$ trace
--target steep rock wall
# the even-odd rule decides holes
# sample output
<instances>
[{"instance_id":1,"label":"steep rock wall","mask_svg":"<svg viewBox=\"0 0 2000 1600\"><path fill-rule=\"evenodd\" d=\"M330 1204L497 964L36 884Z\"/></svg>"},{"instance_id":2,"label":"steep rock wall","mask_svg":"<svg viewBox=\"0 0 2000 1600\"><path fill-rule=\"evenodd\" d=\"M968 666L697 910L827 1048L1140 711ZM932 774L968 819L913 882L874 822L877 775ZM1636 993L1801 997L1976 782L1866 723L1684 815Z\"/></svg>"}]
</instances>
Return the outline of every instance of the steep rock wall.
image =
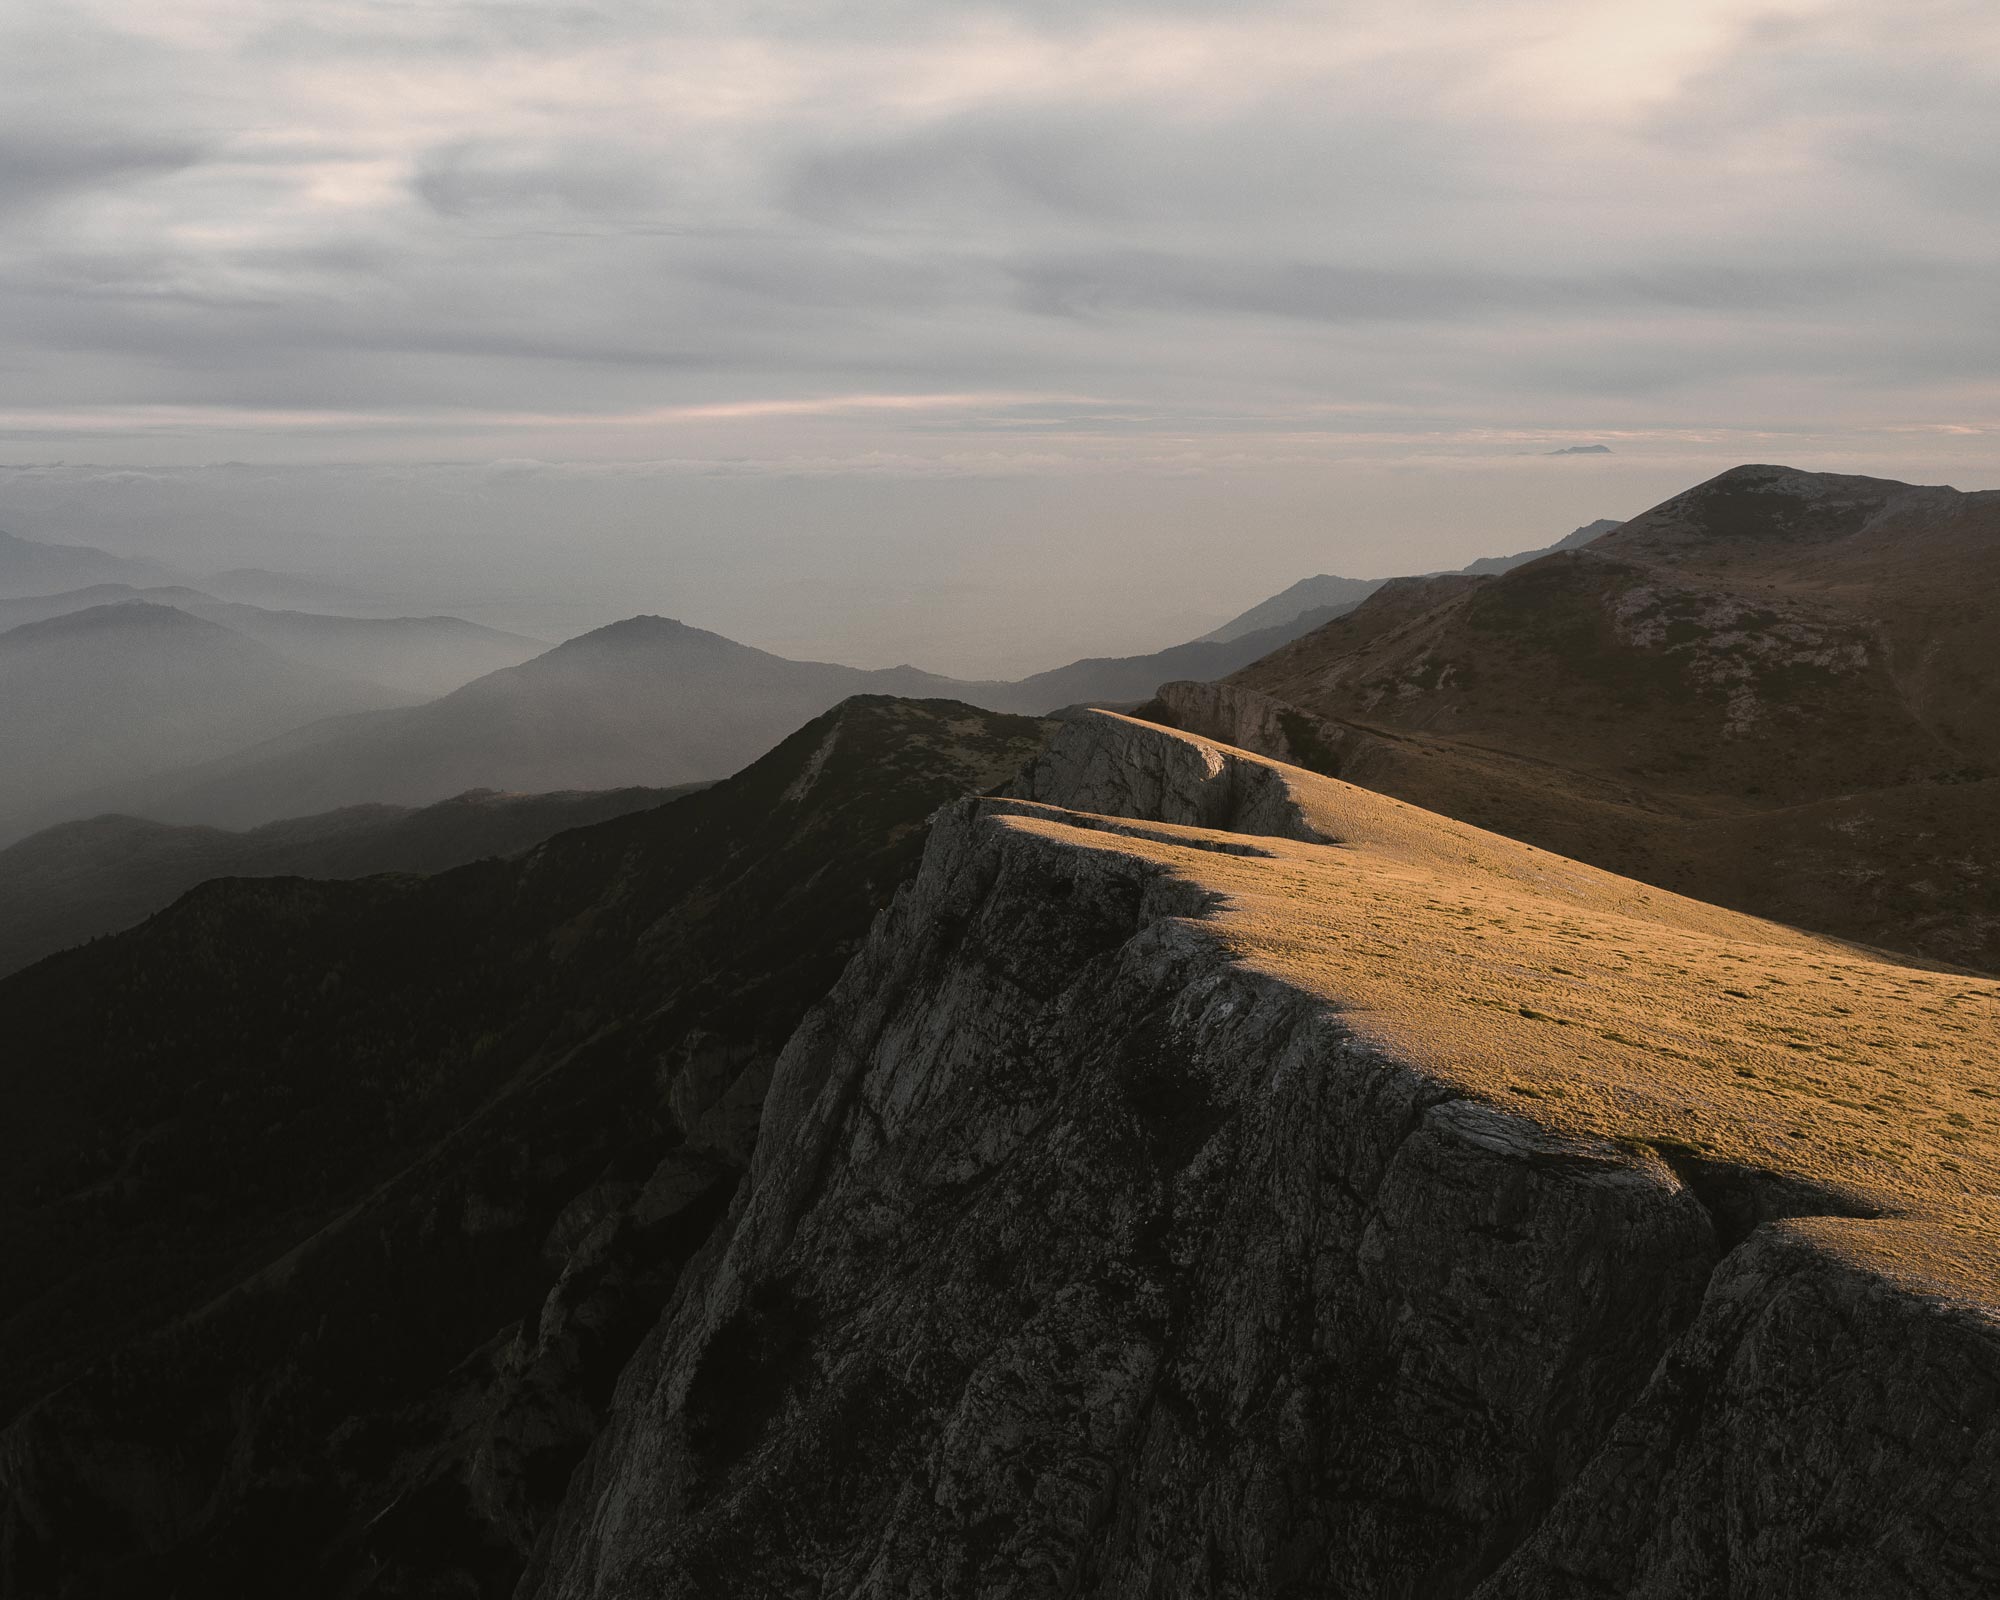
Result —
<instances>
[{"instance_id":1,"label":"steep rock wall","mask_svg":"<svg viewBox=\"0 0 2000 1600\"><path fill-rule=\"evenodd\" d=\"M749 1186L620 1383L614 1409L522 1591L556 1600L653 1595L1450 1595L1983 1593L1996 1562L1995 1323L1980 1310L1915 1295L1820 1251L1813 1222L1745 1229L1814 1205L1777 1189L1747 1206L1645 1148L1559 1137L1384 1054L1326 1004L1232 961L1206 923L1213 896L1117 843L1115 830L1166 832L1179 823L1309 837L1306 821L1231 753L1101 717L1078 722L1008 799L964 802L938 817L924 866L778 1063ZM1242 833L1180 836L1238 852L1258 848Z\"/></svg>"},{"instance_id":2,"label":"steep rock wall","mask_svg":"<svg viewBox=\"0 0 2000 1600\"><path fill-rule=\"evenodd\" d=\"M1063 736L1053 739L1005 791L1009 796L1042 802L1074 812L1251 835L1263 834L1318 843L1322 836L1307 820L1281 777L1268 766L1243 761L1217 746L1197 740L1162 740L1131 724L1086 711L1072 715Z\"/></svg>"},{"instance_id":3,"label":"steep rock wall","mask_svg":"<svg viewBox=\"0 0 2000 1600\"><path fill-rule=\"evenodd\" d=\"M1573 1600L1608 1594L1660 1600L1696 1595L1830 1597L1872 1600L2000 1594L2000 1324L1989 1311L1914 1292L1827 1249L1849 1224L1818 1218L1763 1227L1727 1257L1715 1273L1695 1324L1666 1353L1647 1388L1531 1540L1480 1593L1481 1600Z\"/></svg>"},{"instance_id":4,"label":"steep rock wall","mask_svg":"<svg viewBox=\"0 0 2000 1600\"><path fill-rule=\"evenodd\" d=\"M1174 681L1161 685L1152 705L1165 723L1203 737L1285 761L1300 762L1303 753L1293 750L1284 725L1287 712L1300 719L1304 714L1261 692L1224 682Z\"/></svg>"}]
</instances>

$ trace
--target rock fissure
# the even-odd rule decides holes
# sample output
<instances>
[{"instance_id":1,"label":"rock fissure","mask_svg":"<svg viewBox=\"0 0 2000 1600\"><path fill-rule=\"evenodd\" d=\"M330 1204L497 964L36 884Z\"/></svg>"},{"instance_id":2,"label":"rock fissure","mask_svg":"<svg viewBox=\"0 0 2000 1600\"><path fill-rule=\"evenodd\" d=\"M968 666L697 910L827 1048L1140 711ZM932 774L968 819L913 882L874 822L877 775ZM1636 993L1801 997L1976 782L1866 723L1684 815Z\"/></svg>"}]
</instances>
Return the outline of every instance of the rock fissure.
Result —
<instances>
[{"instance_id":1,"label":"rock fissure","mask_svg":"<svg viewBox=\"0 0 2000 1600\"><path fill-rule=\"evenodd\" d=\"M1808 1217L1881 1218L1884 1209L1859 1196L1832 1187L1750 1166L1707 1158L1695 1150L1666 1141L1654 1141L1653 1148L1709 1213L1723 1258L1741 1246L1757 1228L1773 1222Z\"/></svg>"}]
</instances>

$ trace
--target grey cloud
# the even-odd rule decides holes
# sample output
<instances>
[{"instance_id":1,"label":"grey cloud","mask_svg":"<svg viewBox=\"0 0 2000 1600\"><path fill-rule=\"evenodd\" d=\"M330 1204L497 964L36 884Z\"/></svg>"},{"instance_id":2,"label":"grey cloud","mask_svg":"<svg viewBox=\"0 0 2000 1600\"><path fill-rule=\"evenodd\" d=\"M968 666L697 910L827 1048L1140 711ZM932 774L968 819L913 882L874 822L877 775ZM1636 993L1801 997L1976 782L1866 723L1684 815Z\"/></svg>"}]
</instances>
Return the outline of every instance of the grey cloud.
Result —
<instances>
[{"instance_id":1,"label":"grey cloud","mask_svg":"<svg viewBox=\"0 0 2000 1600\"><path fill-rule=\"evenodd\" d=\"M1792 148L1818 158L1820 184L1857 173L1883 179L1877 197L1926 198L1982 209L1990 220L2000 215L2000 171L1990 159L2000 137L2000 27L1987 0L1913 0L1893 8L1848 0L1801 15L1765 17L1745 30L1738 46L1692 82L1652 120L1651 133L1670 146L1704 152L1783 129ZM1792 198L1785 188L1774 184L1774 204Z\"/></svg>"},{"instance_id":2,"label":"grey cloud","mask_svg":"<svg viewBox=\"0 0 2000 1600\"><path fill-rule=\"evenodd\" d=\"M0 135L0 213L31 209L73 195L145 177L168 174L190 167L203 157L203 146L191 140L167 135L157 137L75 134L63 135L14 131Z\"/></svg>"},{"instance_id":3,"label":"grey cloud","mask_svg":"<svg viewBox=\"0 0 2000 1600\"><path fill-rule=\"evenodd\" d=\"M524 50L546 52L637 38L668 31L649 8L574 0L449 0L421 7L385 6L374 12L344 8L345 14L294 7L281 8L276 19L253 31L244 52L254 60L352 60L363 62L481 58Z\"/></svg>"},{"instance_id":4,"label":"grey cloud","mask_svg":"<svg viewBox=\"0 0 2000 1600\"><path fill-rule=\"evenodd\" d=\"M642 213L660 204L665 192L654 165L638 160L633 152L562 148L553 152L494 143L457 142L424 153L411 179L412 190L434 214L455 219L493 212L519 212L551 209L582 216L619 218L620 214Z\"/></svg>"},{"instance_id":5,"label":"grey cloud","mask_svg":"<svg viewBox=\"0 0 2000 1600\"><path fill-rule=\"evenodd\" d=\"M1025 207L1106 222L1125 213L1131 185L1101 159L1107 132L1079 117L962 118L909 135L811 152L798 162L784 185L785 202L798 214L829 222L868 222L917 214L978 215L1002 223Z\"/></svg>"},{"instance_id":6,"label":"grey cloud","mask_svg":"<svg viewBox=\"0 0 2000 1600\"><path fill-rule=\"evenodd\" d=\"M1242 314L1329 322L1446 321L1513 312L1552 314L1654 305L1695 310L1759 310L1827 303L1870 291L1880 284L1888 263L1755 269L1700 265L1651 267L1590 274L1552 273L1544 275L1427 267L1362 267L1334 262L1279 262L1127 251L1025 260L1012 269L1022 305L1044 315L1082 316L1131 307L1213 314ZM1932 270L1918 263L1903 269L1928 278Z\"/></svg>"},{"instance_id":7,"label":"grey cloud","mask_svg":"<svg viewBox=\"0 0 2000 1600\"><path fill-rule=\"evenodd\" d=\"M1039 314L1069 317L1098 315L1133 308L1216 314L1236 313L1326 321L1395 320L1449 318L1541 296L1532 283L1463 273L1413 272L1349 267L1325 263L1222 260L1134 250L1022 261L1014 270L1021 305Z\"/></svg>"},{"instance_id":8,"label":"grey cloud","mask_svg":"<svg viewBox=\"0 0 2000 1600\"><path fill-rule=\"evenodd\" d=\"M2000 108L1985 107L1992 125L1989 136L1974 143L1962 143L1956 138L1939 137L1927 142L1912 137L1877 134L1854 138L1843 146L1843 153L1857 165L1877 174L1893 187L1922 194L1938 204L1992 223L2000 212ZM2000 100L2000 85L1995 85L1995 97Z\"/></svg>"},{"instance_id":9,"label":"grey cloud","mask_svg":"<svg viewBox=\"0 0 2000 1600\"><path fill-rule=\"evenodd\" d=\"M0 90L60 82L103 126L0 146L0 403L131 401L598 411L719 398L990 388L1110 397L1103 408L982 421L988 431L1100 433L1229 409L1268 418L1301 399L1351 405L1451 402L1462 413L1504 420L1553 396L1727 411L1721 386L1807 374L1850 389L1972 377L2000 338L1988 287L2000 129L1992 66L1949 46L1974 10L1918 0L1897 27L1936 48L1866 53L1867 0L1791 24L1755 26L1647 124L1606 112L1603 132L1453 92L1477 77L1457 54L1415 43L1297 80L1279 70L1197 105L1138 79L1102 96L1015 80L989 92L968 22L1007 24L1049 46L1114 21L1229 25L1244 14L1203 0L1028 1L972 8L893 0L830 8L792 0L701 0L670 8L468 0L436 6L271 7L268 26L213 52L129 33L70 55L45 28L31 69L0 48ZM535 96L536 73L587 67L608 43L636 61L732 33L751 40L746 93L686 122ZM436 107L364 121L385 67L456 74ZM788 70L851 45L861 78L789 91ZM1264 7L1339 29L1339 7ZM112 192L195 168L130 206ZM52 204L104 202L79 228ZM876 54L907 77L869 87ZM479 104L474 73L509 87ZM925 49L952 42L932 80ZM949 426L912 417L903 436Z\"/></svg>"},{"instance_id":10,"label":"grey cloud","mask_svg":"<svg viewBox=\"0 0 2000 1600\"><path fill-rule=\"evenodd\" d=\"M914 227L978 234L1077 225L1095 233L1251 227L1259 233L1294 232L1313 218L1334 229L1363 214L1385 229L1446 209L1491 189L1494 137L1480 143L1392 109L1361 110L1298 96L1189 120L1161 104L1125 108L1016 106L945 118L890 134L823 141L794 158L779 190L786 208L823 224L893 232Z\"/></svg>"}]
</instances>

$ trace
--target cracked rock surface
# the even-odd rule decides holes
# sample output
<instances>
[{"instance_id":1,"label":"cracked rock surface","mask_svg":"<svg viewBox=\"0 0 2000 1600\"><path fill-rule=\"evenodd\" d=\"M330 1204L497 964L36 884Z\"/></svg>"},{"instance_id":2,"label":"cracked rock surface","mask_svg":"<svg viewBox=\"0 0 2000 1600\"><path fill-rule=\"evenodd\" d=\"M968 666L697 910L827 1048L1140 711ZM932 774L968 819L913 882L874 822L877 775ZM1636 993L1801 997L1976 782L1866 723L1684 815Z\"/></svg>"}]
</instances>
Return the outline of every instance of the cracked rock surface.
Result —
<instances>
[{"instance_id":1,"label":"cracked rock surface","mask_svg":"<svg viewBox=\"0 0 2000 1600\"><path fill-rule=\"evenodd\" d=\"M923 866L777 1062L749 1182L621 1379L611 1413L521 1591L548 1600L652 1596L1393 1596L1986 1594L2000 1584L2000 1333L1980 1256L1953 1276L1900 1248L1891 1201L1601 1129L1488 1091L1488 1080L1445 1070L1361 999L1347 1006L1231 942L1264 855L1283 873L1347 831L1297 805L1269 763L1122 718L1076 719L1008 797L960 802L937 816ZM1490 1031L1500 1058L1580 1048L1581 1030L1527 1006ZM1515 847L1506 869L1581 903L1606 889L1557 859ZM1505 845L1465 829L1425 840L1426 861ZM1416 881L1415 854L1381 863L1385 897ZM1257 915L1283 920L1286 877ZM1726 934L1694 914L1685 941Z\"/></svg>"}]
</instances>

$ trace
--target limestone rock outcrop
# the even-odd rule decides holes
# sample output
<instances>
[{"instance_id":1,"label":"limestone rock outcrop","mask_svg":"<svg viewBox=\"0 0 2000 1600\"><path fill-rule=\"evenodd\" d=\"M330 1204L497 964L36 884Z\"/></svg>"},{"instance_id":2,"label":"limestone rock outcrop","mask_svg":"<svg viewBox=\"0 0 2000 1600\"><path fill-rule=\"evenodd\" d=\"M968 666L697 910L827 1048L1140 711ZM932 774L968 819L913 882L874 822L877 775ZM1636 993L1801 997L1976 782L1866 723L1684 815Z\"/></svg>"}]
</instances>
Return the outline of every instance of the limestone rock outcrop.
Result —
<instances>
[{"instance_id":1,"label":"limestone rock outcrop","mask_svg":"<svg viewBox=\"0 0 2000 1600\"><path fill-rule=\"evenodd\" d=\"M1816 940L1699 907L1359 792L1303 801L1297 774L1185 735L1097 713L1075 719L1007 796L958 802L936 817L923 867L777 1062L748 1184L634 1359L521 1593L550 1600L669 1596L1120 1596L1968 1595L2000 1586L2000 1343L1982 1152L1935 1217L1859 1158L1852 1175L1756 1155L1765 1131L1685 1047L1686 1077L1654 1092L1645 1074L1723 1010L1639 1012L1667 964L1760 960L1850 986L1907 981ZM1463 922L1468 962L1409 974L1423 952L1397 936ZM1995 1037L1995 986L1968 979L1947 998L1983 1050ZM1610 1002L1634 1011L1622 1030L1586 1008L1591 976L1639 966ZM1343 875L1338 918L1312 900L1318 875ZM1325 980L1302 978L1286 941L1326 955ZM1556 1015L1546 992L1575 992L1576 1016ZM1770 1088L1792 1122L1804 1090Z\"/></svg>"}]
</instances>

